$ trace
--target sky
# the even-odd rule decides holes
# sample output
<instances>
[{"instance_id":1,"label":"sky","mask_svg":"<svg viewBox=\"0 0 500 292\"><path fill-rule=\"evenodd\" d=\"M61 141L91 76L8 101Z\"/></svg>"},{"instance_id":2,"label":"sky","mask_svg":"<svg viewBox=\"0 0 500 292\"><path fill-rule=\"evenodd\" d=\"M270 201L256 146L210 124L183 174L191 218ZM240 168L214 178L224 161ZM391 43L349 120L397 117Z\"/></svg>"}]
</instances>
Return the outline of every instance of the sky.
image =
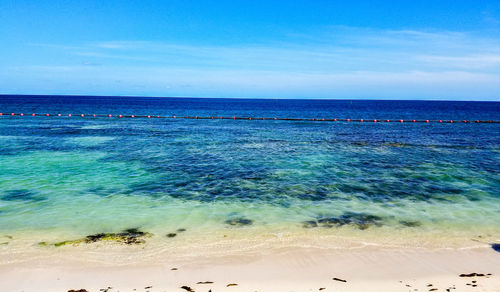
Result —
<instances>
[{"instance_id":1,"label":"sky","mask_svg":"<svg viewBox=\"0 0 500 292\"><path fill-rule=\"evenodd\" d=\"M53 94L265 98L485 100L500 101L500 1L397 0L349 1L322 0L212 1L205 0L123 1L106 0L94 1L51 1L0 0L0 94Z\"/></svg>"}]
</instances>

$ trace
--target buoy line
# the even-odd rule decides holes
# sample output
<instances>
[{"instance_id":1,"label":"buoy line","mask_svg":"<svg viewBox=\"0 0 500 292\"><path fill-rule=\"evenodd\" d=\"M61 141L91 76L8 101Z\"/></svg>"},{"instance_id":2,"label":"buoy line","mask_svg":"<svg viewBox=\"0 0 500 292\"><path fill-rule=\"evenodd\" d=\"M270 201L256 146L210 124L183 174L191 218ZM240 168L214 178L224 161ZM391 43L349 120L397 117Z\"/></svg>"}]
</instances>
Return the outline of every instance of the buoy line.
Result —
<instances>
[{"instance_id":1,"label":"buoy line","mask_svg":"<svg viewBox=\"0 0 500 292\"><path fill-rule=\"evenodd\" d=\"M294 118L272 117L252 117L230 116L171 116L149 115L133 115L111 114L59 114L41 113L0 113L0 116L5 117L11 117L15 116L26 117L53 117L98 118L133 118L166 119L201 119L205 120L209 119L213 120L217 119L230 120L268 120L291 121L303 121L326 122L346 122L375 123L500 123L498 120L465 120L457 119L453 120L435 119L362 119L336 118Z\"/></svg>"}]
</instances>

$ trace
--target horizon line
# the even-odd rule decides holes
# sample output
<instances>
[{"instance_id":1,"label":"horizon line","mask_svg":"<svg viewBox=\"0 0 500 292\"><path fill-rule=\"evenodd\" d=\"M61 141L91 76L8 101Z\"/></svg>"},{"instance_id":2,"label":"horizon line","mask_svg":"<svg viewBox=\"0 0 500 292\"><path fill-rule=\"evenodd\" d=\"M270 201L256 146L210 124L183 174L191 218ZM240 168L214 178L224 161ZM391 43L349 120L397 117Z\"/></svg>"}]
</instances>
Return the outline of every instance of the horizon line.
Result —
<instances>
[{"instance_id":1,"label":"horizon line","mask_svg":"<svg viewBox=\"0 0 500 292\"><path fill-rule=\"evenodd\" d=\"M242 100L300 100L323 101L428 101L451 102L491 102L498 103L500 100L486 100L482 99L476 100L469 100L461 99L463 100L433 98L419 99L404 99L382 98L310 98L291 98L269 97L221 97L199 96L157 96L143 95L145 96L137 95L102 95L70 94L20 94L0 93L0 97L5 96L32 97L99 97L122 98L168 98L191 99L219 99Z\"/></svg>"}]
</instances>

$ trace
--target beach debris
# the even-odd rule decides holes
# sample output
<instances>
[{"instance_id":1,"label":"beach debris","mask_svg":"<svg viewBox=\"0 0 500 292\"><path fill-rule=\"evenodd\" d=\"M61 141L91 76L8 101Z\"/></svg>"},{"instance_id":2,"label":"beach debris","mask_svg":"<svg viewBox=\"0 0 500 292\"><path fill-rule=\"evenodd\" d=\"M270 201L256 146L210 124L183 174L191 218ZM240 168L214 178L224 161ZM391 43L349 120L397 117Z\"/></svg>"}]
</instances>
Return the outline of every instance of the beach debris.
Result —
<instances>
[{"instance_id":1,"label":"beach debris","mask_svg":"<svg viewBox=\"0 0 500 292\"><path fill-rule=\"evenodd\" d=\"M194 292L196 291L191 288L192 287L186 286L181 286L180 288L185 290L189 292Z\"/></svg>"},{"instance_id":2,"label":"beach debris","mask_svg":"<svg viewBox=\"0 0 500 292\"><path fill-rule=\"evenodd\" d=\"M500 252L500 244L496 243L491 243L493 244L490 244L493 250L498 251L496 252Z\"/></svg>"},{"instance_id":3,"label":"beach debris","mask_svg":"<svg viewBox=\"0 0 500 292\"><path fill-rule=\"evenodd\" d=\"M131 228L119 233L100 233L92 235L89 235L84 238L75 240L71 240L54 243L53 245L57 247L68 245L76 245L82 243L92 243L100 241L107 241L121 243L129 245L134 244L144 244L145 242L144 238L153 236L151 233L141 231L136 228ZM40 242L39 245L43 246L48 245L46 242Z\"/></svg>"},{"instance_id":4,"label":"beach debris","mask_svg":"<svg viewBox=\"0 0 500 292\"><path fill-rule=\"evenodd\" d=\"M346 283L348 281L343 279L342 279L334 277L333 279L332 277L332 280Z\"/></svg>"},{"instance_id":5,"label":"beach debris","mask_svg":"<svg viewBox=\"0 0 500 292\"><path fill-rule=\"evenodd\" d=\"M249 219L243 218L236 218L232 219L229 219L225 221L225 223L231 226L239 226L237 227L252 225L253 223L253 221Z\"/></svg>"},{"instance_id":6,"label":"beach debris","mask_svg":"<svg viewBox=\"0 0 500 292\"><path fill-rule=\"evenodd\" d=\"M303 227L306 228L322 227L325 228L340 227L346 225L351 225L356 227L361 230L365 230L371 226L382 226L381 222L383 218L375 215L363 213L350 212L346 212L341 215L337 217L328 217L322 218L315 220L311 220L303 222Z\"/></svg>"},{"instance_id":7,"label":"beach debris","mask_svg":"<svg viewBox=\"0 0 500 292\"><path fill-rule=\"evenodd\" d=\"M168 233L166 236L169 238L173 238L174 237L178 235L175 233Z\"/></svg>"},{"instance_id":8,"label":"beach debris","mask_svg":"<svg viewBox=\"0 0 500 292\"><path fill-rule=\"evenodd\" d=\"M197 284L212 284L215 282L209 281L204 281L200 282L197 282Z\"/></svg>"},{"instance_id":9,"label":"beach debris","mask_svg":"<svg viewBox=\"0 0 500 292\"><path fill-rule=\"evenodd\" d=\"M153 287L151 286L146 286L148 287L144 287L144 289L151 289Z\"/></svg>"},{"instance_id":10,"label":"beach debris","mask_svg":"<svg viewBox=\"0 0 500 292\"><path fill-rule=\"evenodd\" d=\"M325 290L327 288L322 288L324 287L320 288L319 287L319 291Z\"/></svg>"},{"instance_id":11,"label":"beach debris","mask_svg":"<svg viewBox=\"0 0 500 292\"><path fill-rule=\"evenodd\" d=\"M431 288L433 289L429 289L429 291L437 291L439 289L435 288Z\"/></svg>"},{"instance_id":12,"label":"beach debris","mask_svg":"<svg viewBox=\"0 0 500 292\"><path fill-rule=\"evenodd\" d=\"M231 284L227 284L226 287L238 286L238 284L234 283L229 283Z\"/></svg>"},{"instance_id":13,"label":"beach debris","mask_svg":"<svg viewBox=\"0 0 500 292\"><path fill-rule=\"evenodd\" d=\"M178 269L179 268L174 268L176 267L170 269L173 271L177 271Z\"/></svg>"},{"instance_id":14,"label":"beach debris","mask_svg":"<svg viewBox=\"0 0 500 292\"><path fill-rule=\"evenodd\" d=\"M486 276L485 274L481 273L471 273L469 274L460 274L459 277L482 277ZM488 274L486 275L490 275L492 274Z\"/></svg>"},{"instance_id":15,"label":"beach debris","mask_svg":"<svg viewBox=\"0 0 500 292\"><path fill-rule=\"evenodd\" d=\"M107 288L102 288L98 290L102 292L107 292L113 288L108 286Z\"/></svg>"},{"instance_id":16,"label":"beach debris","mask_svg":"<svg viewBox=\"0 0 500 292\"><path fill-rule=\"evenodd\" d=\"M72 289L67 291L70 292L90 292L85 289L80 289L76 290Z\"/></svg>"}]
</instances>

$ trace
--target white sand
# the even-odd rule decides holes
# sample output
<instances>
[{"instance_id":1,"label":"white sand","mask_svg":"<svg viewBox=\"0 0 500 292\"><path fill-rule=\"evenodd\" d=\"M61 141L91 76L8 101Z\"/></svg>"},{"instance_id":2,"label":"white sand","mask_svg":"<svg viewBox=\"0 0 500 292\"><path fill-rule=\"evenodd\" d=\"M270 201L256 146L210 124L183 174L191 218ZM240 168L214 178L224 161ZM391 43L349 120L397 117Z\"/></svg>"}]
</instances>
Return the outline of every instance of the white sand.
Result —
<instances>
[{"instance_id":1,"label":"white sand","mask_svg":"<svg viewBox=\"0 0 500 292\"><path fill-rule=\"evenodd\" d=\"M29 260L5 262L0 265L0 291L67 291L71 289L85 289L92 292L112 286L109 291L184 291L181 286L189 286L195 291L343 291L431 291L434 287L441 291L454 287L451 291L500 291L500 253L486 246L476 248L442 249L392 248L368 247L357 249L323 249L302 247L266 249L260 253L255 252L232 254L226 254L222 256L200 256L200 250L192 252L197 256L183 255L172 257L160 254L155 258L147 257L141 262L127 260L132 247L124 247L124 254L120 261L116 261L116 252L108 262L109 252L105 247L95 246L92 255L101 261L90 261L84 256L79 257L78 251L72 252L70 247L63 253L54 252L54 257L37 257ZM492 276L466 278L458 276L463 273L491 273ZM335 277L346 280L347 282L331 280ZM210 281L214 284L196 284L203 281ZM142 247L134 247L139 255ZM231 282L239 285L227 287ZM466 283L478 285L473 287Z\"/></svg>"}]
</instances>

